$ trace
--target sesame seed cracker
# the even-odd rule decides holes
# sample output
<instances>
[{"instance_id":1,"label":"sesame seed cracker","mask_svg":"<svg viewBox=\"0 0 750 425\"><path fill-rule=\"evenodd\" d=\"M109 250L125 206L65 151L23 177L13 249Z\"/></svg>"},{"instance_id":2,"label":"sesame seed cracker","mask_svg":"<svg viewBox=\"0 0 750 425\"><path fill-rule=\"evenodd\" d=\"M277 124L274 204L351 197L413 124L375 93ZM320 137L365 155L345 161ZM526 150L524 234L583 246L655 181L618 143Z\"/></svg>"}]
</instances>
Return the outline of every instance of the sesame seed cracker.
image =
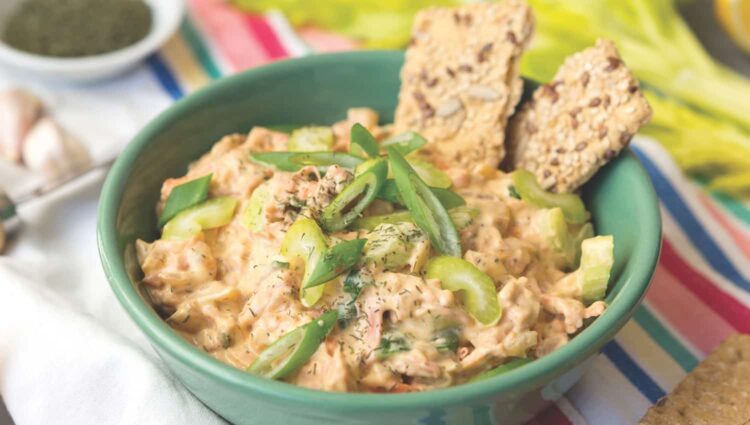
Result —
<instances>
[{"instance_id":1,"label":"sesame seed cracker","mask_svg":"<svg viewBox=\"0 0 750 425\"><path fill-rule=\"evenodd\" d=\"M534 172L540 182L546 189L561 192L572 192L589 180L600 168L616 156L628 145L633 134L651 118L651 109L641 92L637 81L622 61L613 43L607 40L598 40L595 46L573 55L568 58L558 71L553 81L538 88L530 101L523 105L520 112L511 120L507 161L511 168L522 168Z\"/></svg>"},{"instance_id":2,"label":"sesame seed cracker","mask_svg":"<svg viewBox=\"0 0 750 425\"><path fill-rule=\"evenodd\" d=\"M750 379L750 335L732 335L724 341L668 395L657 402L638 423L643 425L729 425L750 423L750 391L747 386Z\"/></svg>"},{"instance_id":3,"label":"sesame seed cracker","mask_svg":"<svg viewBox=\"0 0 750 425\"><path fill-rule=\"evenodd\" d=\"M498 3L476 3L454 8L430 8L419 13L415 20L412 38L401 73L402 84L395 116L395 132L413 130L421 133L430 143L425 151L440 162L471 166L483 164L497 167L505 155L504 140L508 118L513 112L522 92L522 81L518 75L518 61L532 34L533 18L530 8L522 0L508 0Z\"/></svg>"}]
</instances>

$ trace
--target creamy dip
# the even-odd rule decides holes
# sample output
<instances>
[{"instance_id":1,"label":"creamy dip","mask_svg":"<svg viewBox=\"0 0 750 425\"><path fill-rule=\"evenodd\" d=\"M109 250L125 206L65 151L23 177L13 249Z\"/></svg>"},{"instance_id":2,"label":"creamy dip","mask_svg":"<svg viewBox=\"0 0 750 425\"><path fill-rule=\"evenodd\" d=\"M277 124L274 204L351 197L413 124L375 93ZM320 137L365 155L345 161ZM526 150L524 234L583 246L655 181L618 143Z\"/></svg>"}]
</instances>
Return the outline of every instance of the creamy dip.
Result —
<instances>
[{"instance_id":1,"label":"creamy dip","mask_svg":"<svg viewBox=\"0 0 750 425\"><path fill-rule=\"evenodd\" d=\"M540 358L563 346L591 318L602 314L606 306L602 300L585 305L575 273L541 231L538 218L541 209L513 196L510 175L484 165L460 169L436 163L452 180L454 189L477 214L460 231L463 258L491 277L503 314L495 324L483 324L467 313L461 293L442 289L440 280L423 278L423 264L436 254L428 239L415 224L403 223L388 228L409 247L409 258L395 269L387 257L366 262L356 270L325 284L323 298L309 308L299 300L304 264L284 258L279 251L287 230L300 213L314 216L352 180L352 172L334 165L322 175L314 166L286 173L250 160L251 152L286 151L288 135L257 126L247 135L229 135L217 143L212 150L190 166L187 175L163 182L159 212L174 186L213 173L208 197L231 196L239 203L228 225L203 231L189 239L137 242L137 254L152 303L171 326L192 344L221 361L243 370L253 363L264 349L292 330L313 320L329 309L347 312L307 362L283 380L300 386L328 391L373 392L421 391L458 384L516 358ZM391 132L388 127L377 127L378 115L370 109L351 109L347 120L332 126L337 151L349 151L349 128L358 121L381 140ZM261 186L272 194L262 206L263 229L249 230L240 218L255 190ZM366 230L349 230L328 235L337 240L388 238L381 228L377 236ZM378 200L368 207L364 215L392 213L394 205ZM362 288L355 300L344 288L344 279L358 279Z\"/></svg>"}]
</instances>

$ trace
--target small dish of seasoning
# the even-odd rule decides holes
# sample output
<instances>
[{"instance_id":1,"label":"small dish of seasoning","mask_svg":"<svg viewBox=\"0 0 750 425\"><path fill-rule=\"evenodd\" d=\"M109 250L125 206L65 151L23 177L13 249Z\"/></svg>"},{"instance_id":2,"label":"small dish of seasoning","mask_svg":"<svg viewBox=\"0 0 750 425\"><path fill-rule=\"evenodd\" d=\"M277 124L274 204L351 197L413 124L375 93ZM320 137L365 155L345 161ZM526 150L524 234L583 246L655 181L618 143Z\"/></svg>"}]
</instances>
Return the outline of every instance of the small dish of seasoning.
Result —
<instances>
[{"instance_id":1,"label":"small dish of seasoning","mask_svg":"<svg viewBox=\"0 0 750 425\"><path fill-rule=\"evenodd\" d=\"M178 28L184 13L184 0L0 0L0 65L15 71L54 82L89 82L104 79L121 73L135 66L165 43Z\"/></svg>"}]
</instances>

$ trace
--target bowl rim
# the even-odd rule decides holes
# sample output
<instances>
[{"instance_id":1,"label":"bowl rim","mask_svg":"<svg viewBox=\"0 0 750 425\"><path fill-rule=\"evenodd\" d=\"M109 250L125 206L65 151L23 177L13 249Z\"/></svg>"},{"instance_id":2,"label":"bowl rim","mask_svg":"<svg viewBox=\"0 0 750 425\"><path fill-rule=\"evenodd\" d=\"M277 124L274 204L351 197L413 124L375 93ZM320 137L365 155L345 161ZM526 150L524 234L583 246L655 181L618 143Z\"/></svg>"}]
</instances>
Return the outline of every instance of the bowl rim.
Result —
<instances>
[{"instance_id":1,"label":"bowl rim","mask_svg":"<svg viewBox=\"0 0 750 425\"><path fill-rule=\"evenodd\" d=\"M41 55L28 52L12 47L0 39L0 57L6 62L16 67L35 71L50 72L83 72L87 70L115 66L137 61L158 49L162 45L176 32L185 14L185 5L183 0L144 0L152 12L152 27L146 36L135 43L113 51L96 55L77 57L58 57ZM156 15L161 15L163 19L155 19Z\"/></svg>"},{"instance_id":2,"label":"bowl rim","mask_svg":"<svg viewBox=\"0 0 750 425\"><path fill-rule=\"evenodd\" d=\"M632 176L631 184L645 189L642 208L652 213L640 217L639 226L648 230L633 250L638 265L630 279L616 296L605 314L598 318L566 345L529 365L487 380L418 393L382 394L360 393L335 393L309 389L286 383L254 376L219 361L189 344L160 319L146 303L128 277L120 250L116 226L120 204L131 169L152 138L165 125L178 119L194 105L210 99L214 93L253 80L291 71L301 66L311 67L333 61L343 65L347 62L393 60L396 55L404 56L402 51L361 51L315 55L276 62L221 79L177 102L151 121L129 144L117 160L104 183L98 208L97 239L102 266L116 296L129 315L154 344L177 360L202 374L210 375L227 385L270 401L296 403L302 406L315 407L335 411L375 411L383 408L400 410L457 404L498 394L530 390L550 378L566 372L586 359L612 338L630 317L646 293L658 260L661 244L661 223L658 200L650 178L635 156L629 151L616 160L632 162L639 171Z\"/></svg>"}]
</instances>

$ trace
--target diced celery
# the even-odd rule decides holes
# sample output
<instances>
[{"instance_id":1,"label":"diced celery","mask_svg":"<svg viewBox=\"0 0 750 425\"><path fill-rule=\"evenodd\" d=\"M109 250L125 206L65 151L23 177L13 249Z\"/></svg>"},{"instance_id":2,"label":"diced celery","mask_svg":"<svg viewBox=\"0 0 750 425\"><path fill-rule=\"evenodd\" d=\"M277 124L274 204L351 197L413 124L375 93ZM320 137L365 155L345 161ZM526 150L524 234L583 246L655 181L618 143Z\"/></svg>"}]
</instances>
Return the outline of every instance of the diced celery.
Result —
<instances>
[{"instance_id":1,"label":"diced celery","mask_svg":"<svg viewBox=\"0 0 750 425\"><path fill-rule=\"evenodd\" d=\"M219 197L204 202L184 210L168 221L164 228L162 236L163 239L174 240L188 239L198 234L203 230L224 226L232 220L237 203L236 199L229 197Z\"/></svg>"},{"instance_id":2,"label":"diced celery","mask_svg":"<svg viewBox=\"0 0 750 425\"><path fill-rule=\"evenodd\" d=\"M431 279L436 279L440 280L442 288L452 291L462 291L465 308L469 314L482 324L491 325L497 322L501 318L502 308L497 297L497 292L493 280L486 274L469 262L462 259L449 256L441 256L433 259L426 265L426 278Z\"/></svg>"},{"instance_id":3,"label":"diced celery","mask_svg":"<svg viewBox=\"0 0 750 425\"><path fill-rule=\"evenodd\" d=\"M387 270L398 270L410 263L417 247L418 243L426 243L427 239L425 235L416 225L406 222L391 224L386 223L378 225L372 232L367 235L367 242L364 248L363 261L368 262L375 263Z\"/></svg>"},{"instance_id":4,"label":"diced celery","mask_svg":"<svg viewBox=\"0 0 750 425\"><path fill-rule=\"evenodd\" d=\"M609 280L610 274L614 261L614 243L613 236L598 236L584 240L581 245L581 260L579 270L581 274L580 278L581 286L582 300L587 303L599 300L605 296Z\"/></svg>"},{"instance_id":5,"label":"diced celery","mask_svg":"<svg viewBox=\"0 0 750 425\"><path fill-rule=\"evenodd\" d=\"M473 222L479 215L479 210L477 209L465 206L461 206L459 207L453 208L448 211L450 216L456 227L460 230L470 226Z\"/></svg>"},{"instance_id":6,"label":"diced celery","mask_svg":"<svg viewBox=\"0 0 750 425\"><path fill-rule=\"evenodd\" d=\"M329 151L333 149L334 136L330 127L315 127L311 126L296 129L291 134L288 140L288 149L291 151L300 152L323 151Z\"/></svg>"},{"instance_id":7,"label":"diced celery","mask_svg":"<svg viewBox=\"0 0 750 425\"><path fill-rule=\"evenodd\" d=\"M298 258L304 262L305 269L302 282L300 286L302 304L308 307L314 305L322 296L325 285L321 285L310 288L305 288L313 271L322 257L327 248L325 237L320 228L314 220L306 217L300 216L292 225L288 230L281 244L281 254L288 259Z\"/></svg>"},{"instance_id":8,"label":"diced celery","mask_svg":"<svg viewBox=\"0 0 750 425\"><path fill-rule=\"evenodd\" d=\"M565 215L566 220L572 223L583 223L587 220L588 213L582 200L578 195L570 193L553 193L545 191L538 183L534 174L526 170L518 169L512 173L513 184L516 192L521 196L522 200L536 206L548 208L560 207Z\"/></svg>"},{"instance_id":9,"label":"diced celery","mask_svg":"<svg viewBox=\"0 0 750 425\"><path fill-rule=\"evenodd\" d=\"M269 183L267 182L258 186L253 192L247 205L242 213L241 220L242 224L250 230L256 232L260 231L266 226L265 207L272 195Z\"/></svg>"},{"instance_id":10,"label":"diced celery","mask_svg":"<svg viewBox=\"0 0 750 425\"><path fill-rule=\"evenodd\" d=\"M579 266L581 257L581 246L583 241L587 239L591 238L595 236L593 225L590 223L585 223L578 231L573 238L573 242L571 243L570 258L569 264L572 268L576 268Z\"/></svg>"},{"instance_id":11,"label":"diced celery","mask_svg":"<svg viewBox=\"0 0 750 425\"><path fill-rule=\"evenodd\" d=\"M561 253L565 252L568 248L571 242L569 237L568 226L561 208L557 207L548 209L541 209L535 213L533 222L535 227L542 239L554 252Z\"/></svg>"}]
</instances>

